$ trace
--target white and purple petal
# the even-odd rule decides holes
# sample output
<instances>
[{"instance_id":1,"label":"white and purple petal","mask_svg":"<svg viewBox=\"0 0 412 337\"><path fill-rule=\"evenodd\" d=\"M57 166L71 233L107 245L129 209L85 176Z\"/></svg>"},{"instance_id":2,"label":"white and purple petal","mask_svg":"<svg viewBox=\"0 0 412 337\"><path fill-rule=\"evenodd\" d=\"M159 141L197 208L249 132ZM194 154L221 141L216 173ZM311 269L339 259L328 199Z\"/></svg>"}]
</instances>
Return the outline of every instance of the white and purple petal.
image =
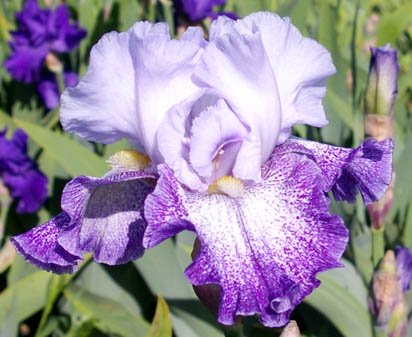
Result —
<instances>
[{"instance_id":1,"label":"white and purple petal","mask_svg":"<svg viewBox=\"0 0 412 337\"><path fill-rule=\"evenodd\" d=\"M155 180L152 175L139 171L126 171L124 172L111 172L103 178L97 178L82 176L77 177L67 184L63 192L61 204L63 211L60 215L48 222L12 239L18 250L27 260L40 267L58 273L73 272L77 263L85 253L92 253L95 261L111 265L125 263L143 255L144 249L142 245L143 234L146 227L146 223L143 217L143 206L145 198L154 188Z\"/></svg>"},{"instance_id":2,"label":"white and purple petal","mask_svg":"<svg viewBox=\"0 0 412 337\"><path fill-rule=\"evenodd\" d=\"M259 33L244 35L235 32L231 34L226 34L211 40L206 48L201 60L195 70L193 78L196 84L213 92L216 96L225 99L231 109L249 131L241 146L233 170L234 176L241 179L260 181L260 167L269 157L276 143L281 122L281 108L278 93L278 87L268 57L266 53Z\"/></svg>"},{"instance_id":3,"label":"white and purple petal","mask_svg":"<svg viewBox=\"0 0 412 337\"><path fill-rule=\"evenodd\" d=\"M146 197L153 189L155 182L153 176L137 171L127 171L125 172L114 172L102 178L96 178L81 176L74 179L66 185L61 201L62 209L68 213L71 219L70 225L59 236L58 241L61 246L69 252L75 255L79 255L89 252L93 253L95 261L112 265L124 263L137 258L143 254L144 250L141 243L146 224L143 217L143 204Z\"/></svg>"},{"instance_id":4,"label":"white and purple petal","mask_svg":"<svg viewBox=\"0 0 412 337\"><path fill-rule=\"evenodd\" d=\"M234 165L237 154L247 133L247 129L245 127L227 105L224 100L220 99L216 104L209 107L201 112L193 121L191 132L190 161L192 166L200 176L208 178L209 183L213 183L217 179L222 176L230 174Z\"/></svg>"},{"instance_id":5,"label":"white and purple petal","mask_svg":"<svg viewBox=\"0 0 412 337\"><path fill-rule=\"evenodd\" d=\"M186 270L186 276L193 285L218 284L222 290L218 318L221 323L230 325L235 322L236 316L259 315L262 323L267 326L280 326L286 323L293 308L320 283L315 276L318 272L340 266L339 260L344 251L348 238L348 233L341 218L328 214L329 201L325 195L321 171L314 161L301 154L288 153L273 157L262 169L262 182L246 188L243 198L231 198L225 195L204 195L186 190L178 183L169 169L162 166L157 188L145 201L145 217L148 223L144 239L144 246L149 248L184 229L195 230L201 244L201 249L194 261Z\"/></svg>"},{"instance_id":6,"label":"white and purple petal","mask_svg":"<svg viewBox=\"0 0 412 337\"><path fill-rule=\"evenodd\" d=\"M265 12L259 12L250 15L241 20L234 21L222 17L212 23L210 36L212 41L228 34L232 35L237 33L247 37L258 33L262 42L278 86L278 94L281 104L282 112L281 129L277 144L283 143L290 135L293 124L306 124L319 127L325 126L327 122L322 104L322 100L326 92L326 79L336 72L329 52L316 41L302 36L298 29L291 23L289 18L282 18L273 13Z\"/></svg>"},{"instance_id":7,"label":"white and purple petal","mask_svg":"<svg viewBox=\"0 0 412 337\"><path fill-rule=\"evenodd\" d=\"M145 151L155 163L161 162L161 156L157 148L156 134L158 127L167 111L175 104L187 98L198 89L191 81L191 75L206 42L203 38L200 29L193 28L188 30L181 40L171 40L167 24L162 23L154 24L146 22L138 22L127 31L122 33L112 32L104 35L92 49L89 69L77 87L67 89L62 97L61 121L66 131L73 132L86 139L103 143L111 143L126 137L133 145Z\"/></svg>"},{"instance_id":8,"label":"white and purple petal","mask_svg":"<svg viewBox=\"0 0 412 337\"><path fill-rule=\"evenodd\" d=\"M201 56L205 43L201 28L192 28L187 30L180 40L170 39L168 28L167 24L157 24L165 33L149 32L143 39L137 34L132 34L130 42L130 50L134 65L138 123L139 133L143 147L153 162L159 163L163 161L157 146L156 135L159 127L169 109L196 93L199 89L191 80L192 73Z\"/></svg>"},{"instance_id":9,"label":"white and purple petal","mask_svg":"<svg viewBox=\"0 0 412 337\"><path fill-rule=\"evenodd\" d=\"M364 141L359 147L354 149L338 147L292 137L283 144L275 148L274 155L291 152L304 154L315 160L322 171L323 179L325 183L325 192L332 191L336 200L352 202L356 201L356 193L360 192L364 201L367 205L379 199L384 193L390 184L392 175L392 163L393 141L389 139L379 142L371 138Z\"/></svg>"}]
</instances>

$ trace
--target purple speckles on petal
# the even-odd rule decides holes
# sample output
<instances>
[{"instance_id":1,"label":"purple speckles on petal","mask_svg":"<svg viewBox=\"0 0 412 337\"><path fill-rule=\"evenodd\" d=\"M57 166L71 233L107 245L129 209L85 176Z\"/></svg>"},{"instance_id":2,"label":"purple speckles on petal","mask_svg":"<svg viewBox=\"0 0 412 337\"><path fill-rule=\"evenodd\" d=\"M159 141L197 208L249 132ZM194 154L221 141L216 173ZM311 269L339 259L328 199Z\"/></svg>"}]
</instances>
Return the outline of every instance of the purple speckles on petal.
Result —
<instances>
[{"instance_id":1,"label":"purple speckles on petal","mask_svg":"<svg viewBox=\"0 0 412 337\"><path fill-rule=\"evenodd\" d=\"M390 183L392 172L392 163L393 141L389 139L379 142L374 139L367 139L357 148L353 149L347 148L342 148L296 138L292 137L283 144L275 149L274 153L276 154L292 152L304 154L316 161L322 171L325 184L325 191L332 191L336 200L343 201L354 202L356 198L356 193L360 192L365 203L368 204L379 199L386 190Z\"/></svg>"},{"instance_id":2,"label":"purple speckles on petal","mask_svg":"<svg viewBox=\"0 0 412 337\"><path fill-rule=\"evenodd\" d=\"M68 268L61 259L72 256L78 257L76 261L86 253L92 252L97 262L113 265L124 263L137 258L143 254L142 238L146 225L143 215L143 204L146 197L154 188L154 176L139 171L115 172L110 173L102 178L96 178L81 176L74 179L66 185L62 198L62 205L63 213L42 226L36 227L27 233L17 236L12 239L18 250L27 260L42 268L58 273L74 271L74 261ZM34 236L36 241L32 242Z\"/></svg>"},{"instance_id":3,"label":"purple speckles on petal","mask_svg":"<svg viewBox=\"0 0 412 337\"><path fill-rule=\"evenodd\" d=\"M71 273L75 271L77 263L81 260L81 256L76 256L71 254L66 251L58 244L57 239L63 228L69 224L70 220L69 216L63 212L46 223L40 226L38 226L25 233L11 238L11 241L14 245L17 251L29 262L41 268L58 274L65 273Z\"/></svg>"},{"instance_id":4,"label":"purple speckles on petal","mask_svg":"<svg viewBox=\"0 0 412 337\"><path fill-rule=\"evenodd\" d=\"M167 168L162 168L158 185L154 192L146 199L145 214L148 225L143 243L147 247L152 247L162 240L184 229L195 230L201 244L200 251L185 273L190 282L197 286L216 282L222 289L218 318L221 323L230 325L234 323L236 316L259 314L261 323L267 326L280 326L286 323L293 308L320 283L315 277L316 273L341 265L339 261L348 240L347 231L340 218L329 214L328 209L329 202L324 194L321 173L315 162L301 155L291 153L274 157L262 169L263 181L245 190L243 199L233 199L224 195L203 195L185 190L176 180Z\"/></svg>"}]
</instances>

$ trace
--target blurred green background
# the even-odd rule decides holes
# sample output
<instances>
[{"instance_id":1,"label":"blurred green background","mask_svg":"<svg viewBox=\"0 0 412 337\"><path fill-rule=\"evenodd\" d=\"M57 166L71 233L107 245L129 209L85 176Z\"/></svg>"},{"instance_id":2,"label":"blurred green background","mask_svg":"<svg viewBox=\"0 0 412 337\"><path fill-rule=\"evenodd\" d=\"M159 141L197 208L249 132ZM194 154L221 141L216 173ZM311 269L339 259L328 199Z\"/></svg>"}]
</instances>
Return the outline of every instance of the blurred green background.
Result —
<instances>
[{"instance_id":1,"label":"blurred green background","mask_svg":"<svg viewBox=\"0 0 412 337\"><path fill-rule=\"evenodd\" d=\"M183 277L184 268L189 264L193 238L192 234L184 233L146 253L142 259L122 266L110 267L87 262L74 276L56 276L39 270L23 261L20 256L16 256L7 240L10 235L22 232L47 220L59 212L60 196L65 183L74 176L83 175L102 176L107 170L106 159L115 152L128 147L126 142L104 146L87 142L62 132L59 125L45 123L46 113L36 95L34 87L13 81L5 69L0 67L0 130L6 125L10 133L17 127L24 129L30 137L30 154L49 178L49 199L37 214L19 215L3 204L0 225L4 227L0 234L0 337L27 336L81 336L170 337L212 337L223 336L225 332L197 299L190 285ZM412 1L390 0L288 0L228 0L223 9L235 13L241 17L255 11L273 11L282 16L289 16L302 33L319 41L331 52L338 73L329 80L327 95L324 101L330 125L320 130L312 127L298 126L294 131L298 136L341 146L357 146L363 138L363 98L367 77L371 45L380 46L389 43L398 49L400 69L398 98L394 109L395 127L395 162L396 178L394 204L386 220L385 238L388 249L398 244L412 248L412 123ZM298 323L304 336L316 336L373 337L373 325L368 306L368 290L373 268L371 257L371 232L367 213L362 205L333 204L333 211L342 215L351 231L351 239L345 255L345 267L321 274L322 285L295 310L293 317ZM69 56L81 75L87 70L90 47L106 32L113 30L125 30L138 20L171 21L172 4L166 0L67 0L73 16L89 33L78 49ZM9 33L15 26L15 13L22 8L22 0L0 0L0 63L11 53L8 45ZM281 330L261 328L255 319L245 321L244 334L249 337L279 336ZM202 26L207 27L211 22L204 22Z\"/></svg>"}]
</instances>

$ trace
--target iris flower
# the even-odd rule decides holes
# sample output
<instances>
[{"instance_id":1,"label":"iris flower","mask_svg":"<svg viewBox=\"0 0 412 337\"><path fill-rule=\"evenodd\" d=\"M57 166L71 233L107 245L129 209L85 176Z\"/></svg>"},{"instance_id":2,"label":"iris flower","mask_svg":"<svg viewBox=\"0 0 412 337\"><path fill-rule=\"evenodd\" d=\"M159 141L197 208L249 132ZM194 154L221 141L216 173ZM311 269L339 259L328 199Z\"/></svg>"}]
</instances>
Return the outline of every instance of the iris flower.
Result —
<instances>
[{"instance_id":1,"label":"iris flower","mask_svg":"<svg viewBox=\"0 0 412 337\"><path fill-rule=\"evenodd\" d=\"M212 19L216 19L220 15L224 14L229 16L233 18L237 17L232 13L217 13L212 9L216 6L221 6L225 4L227 0L175 0L174 2L176 6L177 11L185 13L190 20L190 21L194 22L205 19L205 18L209 17Z\"/></svg>"},{"instance_id":2,"label":"iris flower","mask_svg":"<svg viewBox=\"0 0 412 337\"><path fill-rule=\"evenodd\" d=\"M185 271L187 279L195 286L217 284L221 290L218 321L227 325L233 324L237 316L258 315L263 324L270 327L284 325L295 307L320 284L315 274L338 266L348 240L348 231L339 216L330 214L328 192L332 191L337 200L354 201L359 190L366 204L378 199L386 189L391 177L392 142L369 139L355 149L342 148L291 137L292 125L299 123L320 127L328 124L322 105L327 77L335 72L329 52L314 40L302 36L289 20L270 13L255 13L241 20L220 17L212 23L208 41L204 40L201 28L189 27L179 41L170 38L167 24L138 22L126 32L105 34L92 50L89 70L77 86L66 90L62 98L61 122L65 129L93 142L111 143L126 137L137 151L123 151L109 159L112 169L104 178L77 177L66 186L62 199L62 213L47 223L12 239L16 247L27 260L45 269L57 272L72 272L84 253L93 252L95 261L110 264L122 263L140 256L145 250L186 229L195 232L201 247L193 262Z\"/></svg>"},{"instance_id":3,"label":"iris flower","mask_svg":"<svg viewBox=\"0 0 412 337\"><path fill-rule=\"evenodd\" d=\"M69 8L64 4L60 4L54 10L48 9L41 9L36 0L26 0L24 7L21 12L17 13L16 18L18 25L18 29L11 33L12 39L9 43L13 52L5 62L4 66L15 80L26 83L35 83L39 94L45 105L49 109L53 109L59 105L59 91L55 74L46 69L45 62L48 55L54 54L67 53L77 47L86 34L85 30L78 27L77 23L70 23L70 15ZM66 86L73 86L77 84L77 73L64 70L64 81Z\"/></svg>"},{"instance_id":4,"label":"iris flower","mask_svg":"<svg viewBox=\"0 0 412 337\"><path fill-rule=\"evenodd\" d=\"M6 130L0 131L0 177L3 181L5 185L10 191L11 196L18 201L16 211L22 213L34 212L38 210L47 197L47 178L39 170L36 164L31 160L27 154L27 135L23 130L17 129L10 140L6 138Z\"/></svg>"}]
</instances>

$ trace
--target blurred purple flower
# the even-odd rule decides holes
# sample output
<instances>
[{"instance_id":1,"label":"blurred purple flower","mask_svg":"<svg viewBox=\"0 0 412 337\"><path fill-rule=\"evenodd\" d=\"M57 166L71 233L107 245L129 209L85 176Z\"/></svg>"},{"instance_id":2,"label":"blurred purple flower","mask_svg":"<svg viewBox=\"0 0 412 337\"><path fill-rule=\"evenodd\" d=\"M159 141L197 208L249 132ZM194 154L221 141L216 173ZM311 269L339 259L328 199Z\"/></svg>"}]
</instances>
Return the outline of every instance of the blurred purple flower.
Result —
<instances>
[{"instance_id":1,"label":"blurred purple flower","mask_svg":"<svg viewBox=\"0 0 412 337\"><path fill-rule=\"evenodd\" d=\"M218 12L218 13L213 10L213 7L218 6L224 5L226 2L226 0L175 0L175 3L177 11L185 13L192 22L199 21L204 19L208 17L215 19L220 15L225 15L230 17L234 19L238 17L235 14L226 12Z\"/></svg>"},{"instance_id":2,"label":"blurred purple flower","mask_svg":"<svg viewBox=\"0 0 412 337\"><path fill-rule=\"evenodd\" d=\"M202 28L190 26L179 40L171 40L166 23L138 22L126 32L105 34L91 50L89 70L77 86L66 90L62 97L61 122L65 130L96 142L111 143L125 137L150 158L151 164L144 171L138 163L139 155L120 155L112 160L112 171L102 178L78 177L67 185L62 198L63 213L49 222L13 239L15 246L26 259L43 268L57 272L73 271L84 252L92 252L97 261L110 264L121 263L140 256L145 248L151 248L183 230L195 231L200 244L200 250L184 274L195 287L214 283L221 289L218 313L219 322L229 325L234 323L237 316L258 315L265 326L280 326L286 324L293 309L320 284L315 274L338 266L348 240L348 232L340 217L330 214L327 192L331 191L337 200L353 202L359 190L366 204L375 201L385 192L391 177L392 141L368 139L356 149L341 148L291 137L291 128L298 123L321 127L328 123L321 103L326 91L326 81L335 71L329 52L314 40L303 37L290 21L271 13L256 13L238 21L222 16L212 23L208 41L204 41Z\"/></svg>"},{"instance_id":3,"label":"blurred purple flower","mask_svg":"<svg viewBox=\"0 0 412 337\"><path fill-rule=\"evenodd\" d=\"M26 83L36 83L38 91L46 107L50 109L55 108L59 103L59 91L55 75L51 71L46 68L45 61L47 56L51 54L65 53L69 52L78 46L80 42L86 35L86 31L78 27L77 23L71 24L69 8L64 4L58 5L56 9L41 9L36 0L27 0L22 11L16 14L16 18L18 26L17 30L11 33L12 39L9 43L12 49L12 53L5 62L4 65L14 79ZM66 86L74 86L78 80L72 81L77 74L67 71L64 79Z\"/></svg>"},{"instance_id":4,"label":"blurred purple flower","mask_svg":"<svg viewBox=\"0 0 412 337\"><path fill-rule=\"evenodd\" d=\"M396 256L397 272L398 279L401 285L402 292L408 292L412 278L412 255L411 251L407 248L403 247L397 247L395 251Z\"/></svg>"},{"instance_id":5,"label":"blurred purple flower","mask_svg":"<svg viewBox=\"0 0 412 337\"><path fill-rule=\"evenodd\" d=\"M27 155L27 136L23 130L17 129L10 141L6 137L6 130L0 131L0 176L6 186L10 191L11 196L17 200L17 213L23 213L34 212L38 210L47 197L47 179L39 170L37 166Z\"/></svg>"}]
</instances>

